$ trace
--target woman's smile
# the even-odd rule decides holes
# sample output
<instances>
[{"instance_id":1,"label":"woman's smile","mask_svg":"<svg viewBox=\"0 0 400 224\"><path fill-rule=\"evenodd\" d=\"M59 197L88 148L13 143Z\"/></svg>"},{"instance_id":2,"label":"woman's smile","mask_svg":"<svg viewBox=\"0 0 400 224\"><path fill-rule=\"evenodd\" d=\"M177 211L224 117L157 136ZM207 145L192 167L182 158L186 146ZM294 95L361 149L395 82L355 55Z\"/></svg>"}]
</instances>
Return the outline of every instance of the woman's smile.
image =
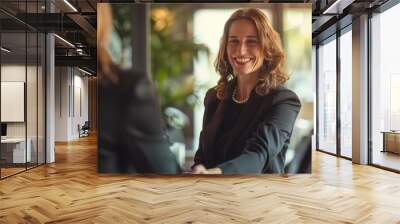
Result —
<instances>
[{"instance_id":1,"label":"woman's smile","mask_svg":"<svg viewBox=\"0 0 400 224\"><path fill-rule=\"evenodd\" d=\"M249 62L253 62L254 60L254 58L252 57L234 57L234 60L236 64L241 65L245 65L249 63Z\"/></svg>"}]
</instances>

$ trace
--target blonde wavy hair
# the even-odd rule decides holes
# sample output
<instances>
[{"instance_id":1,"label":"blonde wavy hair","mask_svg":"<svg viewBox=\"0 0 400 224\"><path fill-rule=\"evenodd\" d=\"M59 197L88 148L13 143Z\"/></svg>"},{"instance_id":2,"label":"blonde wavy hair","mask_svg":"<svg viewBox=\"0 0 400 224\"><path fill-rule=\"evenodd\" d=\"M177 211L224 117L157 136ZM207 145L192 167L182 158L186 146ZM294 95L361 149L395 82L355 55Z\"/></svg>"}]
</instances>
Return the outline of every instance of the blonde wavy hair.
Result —
<instances>
[{"instance_id":1,"label":"blonde wavy hair","mask_svg":"<svg viewBox=\"0 0 400 224\"><path fill-rule=\"evenodd\" d=\"M256 86L256 93L259 95L266 95L273 89L282 84L289 78L286 72L284 71L285 55L282 45L279 33L273 28L265 14L257 8L246 8L244 9L239 9L233 13L225 24L222 39L221 37L219 52L214 64L216 71L220 74L220 78L216 87L217 95L218 99L222 100L227 98L232 93L232 86L229 85L233 73L233 69L229 62L227 52L227 44L230 26L235 21L239 19L246 19L252 21L256 28L260 42L263 59L263 64L259 73L259 80Z\"/></svg>"}]
</instances>

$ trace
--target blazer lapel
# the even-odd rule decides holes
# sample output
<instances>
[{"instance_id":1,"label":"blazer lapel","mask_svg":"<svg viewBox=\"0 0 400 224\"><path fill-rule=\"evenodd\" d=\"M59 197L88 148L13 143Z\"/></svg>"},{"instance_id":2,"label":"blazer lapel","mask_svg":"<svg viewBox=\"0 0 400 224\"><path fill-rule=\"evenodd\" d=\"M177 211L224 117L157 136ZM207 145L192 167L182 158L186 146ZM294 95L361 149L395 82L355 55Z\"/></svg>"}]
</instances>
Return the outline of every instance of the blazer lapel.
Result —
<instances>
[{"instance_id":1,"label":"blazer lapel","mask_svg":"<svg viewBox=\"0 0 400 224\"><path fill-rule=\"evenodd\" d=\"M230 137L228 142L225 145L223 149L226 155L231 149L235 142L239 142L241 140L245 140L242 138L246 138L248 134L248 129L254 125L259 125L254 123L259 121L260 113L264 113L262 109L269 105L262 105L265 103L269 104L270 100L265 101L263 96L260 96L253 91L252 90L252 95L246 105L243 109L239 117ZM272 97L267 96L270 98Z\"/></svg>"}]
</instances>

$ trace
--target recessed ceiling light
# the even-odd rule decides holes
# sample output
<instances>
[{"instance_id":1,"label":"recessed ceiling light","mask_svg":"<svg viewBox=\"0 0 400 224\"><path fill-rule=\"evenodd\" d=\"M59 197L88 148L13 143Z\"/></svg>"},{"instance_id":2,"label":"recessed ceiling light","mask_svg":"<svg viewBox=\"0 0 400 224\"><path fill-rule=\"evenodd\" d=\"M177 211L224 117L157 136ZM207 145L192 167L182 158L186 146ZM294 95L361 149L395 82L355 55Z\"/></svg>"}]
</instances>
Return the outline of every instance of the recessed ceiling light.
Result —
<instances>
[{"instance_id":1,"label":"recessed ceiling light","mask_svg":"<svg viewBox=\"0 0 400 224\"><path fill-rule=\"evenodd\" d=\"M356 0L336 0L326 9L321 13L325 15L330 14L342 14L344 9L354 2Z\"/></svg>"},{"instance_id":2,"label":"recessed ceiling light","mask_svg":"<svg viewBox=\"0 0 400 224\"><path fill-rule=\"evenodd\" d=\"M93 74L85 70L78 67L78 71L79 70L84 73L90 76L94 75Z\"/></svg>"},{"instance_id":3,"label":"recessed ceiling light","mask_svg":"<svg viewBox=\"0 0 400 224\"><path fill-rule=\"evenodd\" d=\"M74 45L65 39L60 36L56 34L53 35L65 43L73 48L75 48L75 45Z\"/></svg>"},{"instance_id":4,"label":"recessed ceiling light","mask_svg":"<svg viewBox=\"0 0 400 224\"><path fill-rule=\"evenodd\" d=\"M66 3L73 11L78 12L78 10L67 0L63 0L65 4Z\"/></svg>"},{"instance_id":5,"label":"recessed ceiling light","mask_svg":"<svg viewBox=\"0 0 400 224\"><path fill-rule=\"evenodd\" d=\"M12 51L4 47L1 47L1 49L0 47L1 51L3 51L7 53L10 53Z\"/></svg>"}]
</instances>

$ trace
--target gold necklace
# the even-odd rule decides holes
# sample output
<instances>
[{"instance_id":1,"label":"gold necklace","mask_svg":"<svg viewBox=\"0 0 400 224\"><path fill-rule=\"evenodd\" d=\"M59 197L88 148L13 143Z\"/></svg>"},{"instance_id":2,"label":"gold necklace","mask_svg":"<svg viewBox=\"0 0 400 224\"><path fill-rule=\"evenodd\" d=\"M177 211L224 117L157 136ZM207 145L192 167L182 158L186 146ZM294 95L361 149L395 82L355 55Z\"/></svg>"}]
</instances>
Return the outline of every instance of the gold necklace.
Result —
<instances>
[{"instance_id":1,"label":"gold necklace","mask_svg":"<svg viewBox=\"0 0 400 224\"><path fill-rule=\"evenodd\" d=\"M242 104L246 103L248 101L249 97L249 96L246 98L242 100L238 100L236 99L237 95L237 88L236 86L232 94L232 99L235 103Z\"/></svg>"}]
</instances>

